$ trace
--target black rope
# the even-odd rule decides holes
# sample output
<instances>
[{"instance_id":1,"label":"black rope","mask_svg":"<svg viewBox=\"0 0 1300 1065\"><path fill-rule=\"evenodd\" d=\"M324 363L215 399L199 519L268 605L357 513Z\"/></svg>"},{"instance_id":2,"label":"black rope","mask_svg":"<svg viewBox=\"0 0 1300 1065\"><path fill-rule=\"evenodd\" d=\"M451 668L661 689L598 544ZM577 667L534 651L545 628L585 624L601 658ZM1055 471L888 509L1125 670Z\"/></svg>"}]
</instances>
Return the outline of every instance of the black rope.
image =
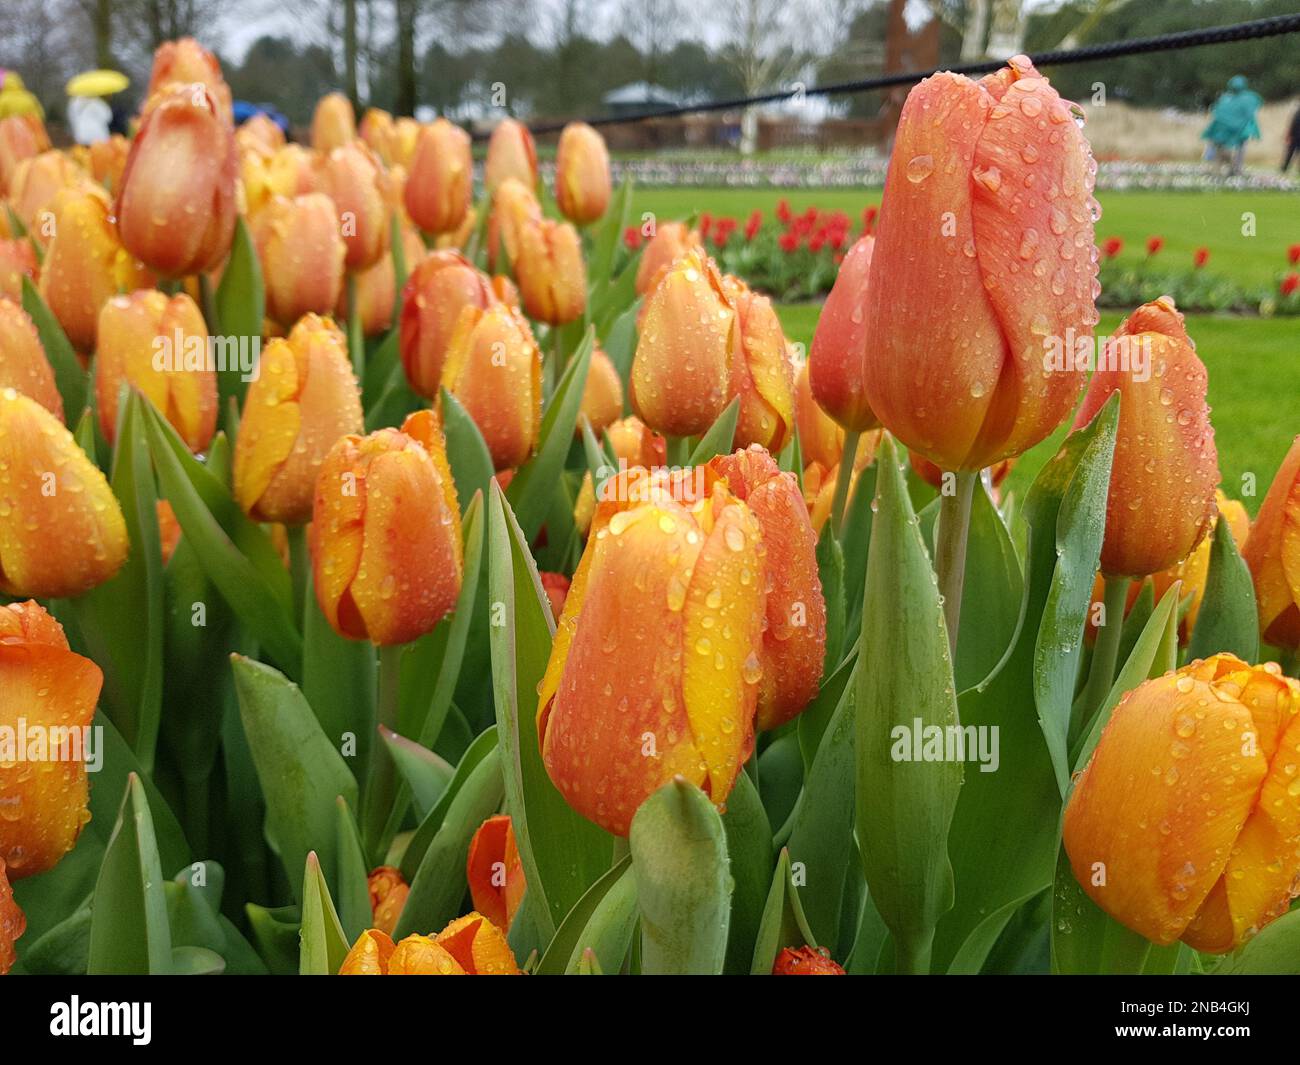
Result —
<instances>
[{"instance_id":1,"label":"black rope","mask_svg":"<svg viewBox=\"0 0 1300 1065\"><path fill-rule=\"evenodd\" d=\"M1218 27L1175 32L1156 36L1032 54L1030 58L1036 66L1063 65L1277 36L1300 31L1300 14L1271 17ZM942 70L965 74L983 74L996 71L1005 65L1005 60L990 60L982 62L886 75L807 88L776 91L740 98L649 110L622 116L606 116L584 119L591 126L607 126L702 113L739 109L758 104L781 102L800 97L840 95L913 84ZM561 131L568 122L551 122L528 126L534 134L547 134Z\"/></svg>"}]
</instances>

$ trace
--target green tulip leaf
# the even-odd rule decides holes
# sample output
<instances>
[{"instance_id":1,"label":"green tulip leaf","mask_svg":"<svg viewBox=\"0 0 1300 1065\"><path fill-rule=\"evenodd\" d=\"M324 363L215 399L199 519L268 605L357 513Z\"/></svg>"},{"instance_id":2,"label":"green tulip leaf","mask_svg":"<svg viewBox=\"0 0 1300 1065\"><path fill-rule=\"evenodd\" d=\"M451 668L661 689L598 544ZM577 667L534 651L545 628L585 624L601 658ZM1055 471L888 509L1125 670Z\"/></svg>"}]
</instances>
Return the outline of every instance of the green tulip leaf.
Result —
<instances>
[{"instance_id":1,"label":"green tulip leaf","mask_svg":"<svg viewBox=\"0 0 1300 1065\"><path fill-rule=\"evenodd\" d=\"M260 350L265 309L265 295L260 263L247 223L243 217L238 217L230 250L215 296L217 321L207 323L212 334L243 345L252 345L254 350ZM228 366L218 372L218 384L221 406L224 410L232 397L241 402L248 386L239 367L230 363L239 360L227 360Z\"/></svg>"},{"instance_id":2,"label":"green tulip leaf","mask_svg":"<svg viewBox=\"0 0 1300 1065\"><path fill-rule=\"evenodd\" d=\"M1259 658L1259 621L1252 577L1237 548L1227 521L1221 517L1215 526L1205 590L1188 648L1189 660L1208 657L1218 652L1229 652L1252 664Z\"/></svg>"},{"instance_id":3,"label":"green tulip leaf","mask_svg":"<svg viewBox=\"0 0 1300 1065\"><path fill-rule=\"evenodd\" d=\"M91 401L90 375L82 366L60 323L43 299L29 276L22 277L22 306L35 325L43 350L54 373L55 383L61 398L65 419L68 424L75 424ZM93 457L93 451L87 451Z\"/></svg>"},{"instance_id":4,"label":"green tulip leaf","mask_svg":"<svg viewBox=\"0 0 1300 1065\"><path fill-rule=\"evenodd\" d=\"M737 396L731 400L695 446L685 464L689 466L703 465L717 455L732 454L735 431L739 415L740 397Z\"/></svg>"},{"instance_id":5,"label":"green tulip leaf","mask_svg":"<svg viewBox=\"0 0 1300 1065\"><path fill-rule=\"evenodd\" d=\"M724 972L736 975L748 973L764 912L774 860L771 828L759 792L746 771L738 774L722 818L731 875L734 882L731 905Z\"/></svg>"},{"instance_id":6,"label":"green tulip leaf","mask_svg":"<svg viewBox=\"0 0 1300 1065\"><path fill-rule=\"evenodd\" d=\"M788 850L781 849L765 905L750 970L752 975L770 975L782 949L817 945L803 910L799 891L792 879L792 864Z\"/></svg>"},{"instance_id":7,"label":"green tulip leaf","mask_svg":"<svg viewBox=\"0 0 1300 1065\"><path fill-rule=\"evenodd\" d=\"M302 900L302 919L299 975L337 975L351 946L345 935L317 856L314 851L308 853L305 860L303 883L300 893Z\"/></svg>"}]
</instances>

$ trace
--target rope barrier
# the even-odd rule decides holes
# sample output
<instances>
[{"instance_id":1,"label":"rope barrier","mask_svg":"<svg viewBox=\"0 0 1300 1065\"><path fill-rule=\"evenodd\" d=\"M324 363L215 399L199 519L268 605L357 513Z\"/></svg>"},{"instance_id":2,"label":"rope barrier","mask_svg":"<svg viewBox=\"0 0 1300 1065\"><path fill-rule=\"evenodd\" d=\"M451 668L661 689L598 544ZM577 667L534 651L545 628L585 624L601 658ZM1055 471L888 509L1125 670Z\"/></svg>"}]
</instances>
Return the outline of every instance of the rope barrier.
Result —
<instances>
[{"instance_id":1,"label":"rope barrier","mask_svg":"<svg viewBox=\"0 0 1300 1065\"><path fill-rule=\"evenodd\" d=\"M1127 41L1115 41L1072 49L1034 53L1029 56L1037 67L1071 64L1278 36L1300 31L1300 14L1271 17L1211 28L1182 31ZM622 116L603 116L584 119L591 126L608 126L695 114L740 109L758 104L782 102L801 97L841 95L913 84L942 70L965 74L983 74L993 72L1005 65L1005 60L989 60L976 63L907 72L817 86L769 92L751 96L650 110ZM535 135L560 132L568 122L551 122L528 126Z\"/></svg>"}]
</instances>

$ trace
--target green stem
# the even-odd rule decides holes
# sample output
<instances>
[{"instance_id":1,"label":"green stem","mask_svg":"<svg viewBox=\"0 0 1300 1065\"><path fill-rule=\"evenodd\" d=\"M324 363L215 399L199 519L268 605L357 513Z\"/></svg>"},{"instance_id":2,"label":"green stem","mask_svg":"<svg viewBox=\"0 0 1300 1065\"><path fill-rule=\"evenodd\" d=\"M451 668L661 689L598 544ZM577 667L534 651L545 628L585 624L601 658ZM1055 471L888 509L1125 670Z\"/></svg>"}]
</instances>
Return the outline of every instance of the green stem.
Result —
<instances>
[{"instance_id":1,"label":"green stem","mask_svg":"<svg viewBox=\"0 0 1300 1065\"><path fill-rule=\"evenodd\" d=\"M937 529L935 535L935 562L951 653L955 661L955 657L960 619L967 544L973 495L979 476L979 471L956 471L956 491L952 494L942 494Z\"/></svg>"},{"instance_id":2,"label":"green stem","mask_svg":"<svg viewBox=\"0 0 1300 1065\"><path fill-rule=\"evenodd\" d=\"M355 273L349 272L346 278L348 344L354 373L361 381L365 368L365 342L359 311L358 284Z\"/></svg>"},{"instance_id":3,"label":"green stem","mask_svg":"<svg viewBox=\"0 0 1300 1065\"><path fill-rule=\"evenodd\" d=\"M1083 696L1081 722L1090 723L1108 695L1113 683L1122 634L1129 579L1125 577L1106 577L1104 581L1104 612L1103 623L1097 627L1097 635L1087 681Z\"/></svg>"},{"instance_id":4,"label":"green stem","mask_svg":"<svg viewBox=\"0 0 1300 1065\"><path fill-rule=\"evenodd\" d=\"M895 938L895 972L899 975L928 975L930 971L934 930L915 938Z\"/></svg>"},{"instance_id":5,"label":"green stem","mask_svg":"<svg viewBox=\"0 0 1300 1065\"><path fill-rule=\"evenodd\" d=\"M396 767L386 745L379 739L372 743L371 763L363 805L364 837L365 849L374 865L382 864L389 843L386 828L396 792ZM403 644L379 647L377 716L379 724L396 731L398 722L400 669Z\"/></svg>"},{"instance_id":6,"label":"green stem","mask_svg":"<svg viewBox=\"0 0 1300 1065\"><path fill-rule=\"evenodd\" d=\"M304 611L311 581L311 566L307 540L307 525L288 525L286 528L288 541L293 600L295 615L299 620L300 624L304 623Z\"/></svg>"},{"instance_id":7,"label":"green stem","mask_svg":"<svg viewBox=\"0 0 1300 1065\"><path fill-rule=\"evenodd\" d=\"M846 430L838 470L830 518L832 530L838 535L841 529L853 475L860 434L857 430Z\"/></svg>"},{"instance_id":8,"label":"green stem","mask_svg":"<svg viewBox=\"0 0 1300 1065\"><path fill-rule=\"evenodd\" d=\"M209 333L215 336L222 332L218 314L215 293L211 279L207 273L201 272L197 275L201 301L201 306Z\"/></svg>"},{"instance_id":9,"label":"green stem","mask_svg":"<svg viewBox=\"0 0 1300 1065\"><path fill-rule=\"evenodd\" d=\"M210 769L199 776L188 774L182 774L182 784L184 795L185 825L187 839L198 855L207 854L209 845L210 797L209 786L211 773Z\"/></svg>"}]
</instances>

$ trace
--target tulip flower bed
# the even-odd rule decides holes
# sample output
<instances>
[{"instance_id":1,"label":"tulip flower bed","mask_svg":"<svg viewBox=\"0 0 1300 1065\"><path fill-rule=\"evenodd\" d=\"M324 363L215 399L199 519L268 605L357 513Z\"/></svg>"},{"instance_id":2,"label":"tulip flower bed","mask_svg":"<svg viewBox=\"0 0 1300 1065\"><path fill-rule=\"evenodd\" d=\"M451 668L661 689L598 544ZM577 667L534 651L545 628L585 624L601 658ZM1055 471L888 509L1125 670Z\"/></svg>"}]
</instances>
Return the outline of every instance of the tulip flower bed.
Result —
<instances>
[{"instance_id":1,"label":"tulip flower bed","mask_svg":"<svg viewBox=\"0 0 1300 1065\"><path fill-rule=\"evenodd\" d=\"M0 306L0 969L24 973L520 974L1219 973L1293 971L1300 941L1300 724L1299 437L1250 509L1222 479L1195 329L1167 296L1135 306L1101 344L1093 165L1080 116L1022 56L978 82L943 73L918 84L904 108L878 216L786 212L773 243L794 232L807 256L773 287L830 286L805 359L759 287L761 218L744 244L718 219L636 219L630 183L613 189L604 141L582 123L564 130L548 190L528 130L508 119L493 132L476 201L469 137L445 119L421 126L327 96L317 107L310 147L287 144L267 121L230 125L230 95L214 57L186 39L161 46L136 139L87 152L54 152L28 119L0 120L8 264ZM1019 485L1016 461L1059 438L1052 456Z\"/></svg>"}]
</instances>

